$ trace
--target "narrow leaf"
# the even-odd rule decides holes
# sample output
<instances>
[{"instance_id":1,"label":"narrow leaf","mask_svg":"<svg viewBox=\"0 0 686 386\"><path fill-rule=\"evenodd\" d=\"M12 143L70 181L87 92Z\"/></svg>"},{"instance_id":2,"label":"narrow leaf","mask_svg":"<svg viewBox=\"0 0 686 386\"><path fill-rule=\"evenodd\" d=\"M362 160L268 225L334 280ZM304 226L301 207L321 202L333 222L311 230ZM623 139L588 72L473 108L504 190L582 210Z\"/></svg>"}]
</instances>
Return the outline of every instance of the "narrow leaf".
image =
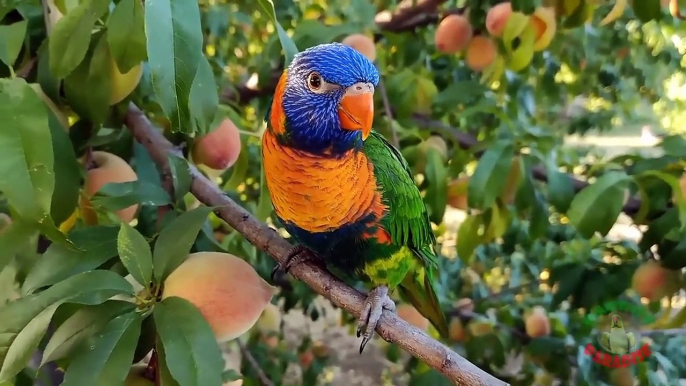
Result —
<instances>
[{"instance_id":1,"label":"narrow leaf","mask_svg":"<svg viewBox=\"0 0 686 386\"><path fill-rule=\"evenodd\" d=\"M224 366L220 350L211 328L197 308L185 299L170 296L155 306L153 314L159 337L164 349L166 364L173 378L182 386L220 385Z\"/></svg>"},{"instance_id":2,"label":"narrow leaf","mask_svg":"<svg viewBox=\"0 0 686 386\"><path fill-rule=\"evenodd\" d=\"M278 36L285 55L285 61L284 66L288 66L298 52L298 48L293 41L288 35L281 25L278 21L273 1L271 0L258 0L264 11L270 16L276 27Z\"/></svg>"},{"instance_id":3,"label":"narrow leaf","mask_svg":"<svg viewBox=\"0 0 686 386\"><path fill-rule=\"evenodd\" d=\"M191 123L194 127L195 136L202 136L206 134L210 131L211 125L216 114L219 101L218 92L213 71L207 58L203 56L198 63L197 71L192 84L190 94L189 109L191 117Z\"/></svg>"},{"instance_id":4,"label":"narrow leaf","mask_svg":"<svg viewBox=\"0 0 686 386\"><path fill-rule=\"evenodd\" d=\"M484 210L492 206L496 199L501 193L505 187L507 174L510 170L514 153L514 148L512 142L501 140L489 147L480 159L473 175L471 176L468 188L468 203L469 207Z\"/></svg>"},{"instance_id":5,"label":"narrow leaf","mask_svg":"<svg viewBox=\"0 0 686 386\"><path fill-rule=\"evenodd\" d=\"M118 68L120 73L124 74L129 72L132 68L139 64L147 58L144 12L141 0L121 0L115 7L108 19L107 24L108 33L107 35L111 54Z\"/></svg>"},{"instance_id":6,"label":"narrow leaf","mask_svg":"<svg viewBox=\"0 0 686 386\"><path fill-rule=\"evenodd\" d=\"M53 284L79 273L94 269L111 259L117 256L117 240L119 227L98 225L97 226L79 229L70 232L70 237L75 246L69 247L53 243L37 261L25 279L22 290L26 295L44 286Z\"/></svg>"},{"instance_id":7,"label":"narrow leaf","mask_svg":"<svg viewBox=\"0 0 686 386\"><path fill-rule=\"evenodd\" d=\"M122 222L117 241L119 256L123 264L131 275L144 287L148 287L151 281L152 275L152 254L147 241L138 231L129 225Z\"/></svg>"},{"instance_id":8,"label":"narrow leaf","mask_svg":"<svg viewBox=\"0 0 686 386\"><path fill-rule=\"evenodd\" d=\"M136 345L141 329L141 316L136 312L130 312L116 317L109 322L98 335L84 343L67 368L62 386L105 385L119 385L123 383L130 369Z\"/></svg>"},{"instance_id":9,"label":"narrow leaf","mask_svg":"<svg viewBox=\"0 0 686 386\"><path fill-rule=\"evenodd\" d=\"M171 203L171 199L168 193L161 187L150 182L139 179L140 180L118 183L108 183L102 186L96 194L91 200L94 205L102 207L112 211L123 209L138 204L156 206L162 206Z\"/></svg>"},{"instance_id":10,"label":"narrow leaf","mask_svg":"<svg viewBox=\"0 0 686 386\"><path fill-rule=\"evenodd\" d=\"M148 60L152 71L152 84L159 103L164 113L171 121L172 130L187 132L190 121L189 103L192 85L201 59L203 39L200 18L199 6L197 2L189 1L155 0L145 0L145 28L147 39Z\"/></svg>"},{"instance_id":11,"label":"narrow leaf","mask_svg":"<svg viewBox=\"0 0 686 386\"><path fill-rule=\"evenodd\" d=\"M15 61L21 50L26 32L28 22L25 20L8 25L0 25L0 60L9 67L13 67Z\"/></svg>"},{"instance_id":12,"label":"narrow leaf","mask_svg":"<svg viewBox=\"0 0 686 386\"><path fill-rule=\"evenodd\" d=\"M591 238L596 231L605 237L616 221L622 209L624 196L630 178L623 172L612 171L600 177L596 181L579 192L572 202L568 212L568 216L570 221L584 237Z\"/></svg>"},{"instance_id":13,"label":"narrow leaf","mask_svg":"<svg viewBox=\"0 0 686 386\"><path fill-rule=\"evenodd\" d=\"M207 217L212 210L210 207L201 206L182 214L160 232L159 236L156 241L153 254L154 270L154 275L156 282L160 283L174 270L180 265L189 253L192 246L199 232Z\"/></svg>"},{"instance_id":14,"label":"narrow leaf","mask_svg":"<svg viewBox=\"0 0 686 386\"><path fill-rule=\"evenodd\" d=\"M170 170L172 178L174 190L174 196L177 201L181 200L190 190L192 182L192 178L188 161L183 158L170 154L168 157Z\"/></svg>"},{"instance_id":15,"label":"narrow leaf","mask_svg":"<svg viewBox=\"0 0 686 386\"><path fill-rule=\"evenodd\" d=\"M89 46L93 29L97 20L107 11L110 0L92 0L81 2L77 7L61 18L54 27L49 40L50 70L54 76L61 79L66 77L76 69L86 56Z\"/></svg>"}]
</instances>

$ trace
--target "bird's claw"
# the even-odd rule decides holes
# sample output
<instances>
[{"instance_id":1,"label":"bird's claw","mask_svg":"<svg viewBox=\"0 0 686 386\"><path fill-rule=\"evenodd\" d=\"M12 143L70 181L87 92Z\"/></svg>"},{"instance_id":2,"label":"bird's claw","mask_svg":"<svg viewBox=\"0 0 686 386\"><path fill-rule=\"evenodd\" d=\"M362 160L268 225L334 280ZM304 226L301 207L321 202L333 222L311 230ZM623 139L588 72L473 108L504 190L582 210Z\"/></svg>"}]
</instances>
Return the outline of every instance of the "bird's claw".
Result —
<instances>
[{"instance_id":1,"label":"bird's claw","mask_svg":"<svg viewBox=\"0 0 686 386\"><path fill-rule=\"evenodd\" d=\"M361 355L365 347L372 337L382 314L384 309L395 313L396 308L395 304L388 295L388 287L384 286L379 286L370 291L365 302L358 321L357 334L358 339L362 335L362 340L359 351Z\"/></svg>"},{"instance_id":2,"label":"bird's claw","mask_svg":"<svg viewBox=\"0 0 686 386\"><path fill-rule=\"evenodd\" d=\"M294 266L299 264L305 261L309 261L317 263L318 265L322 265L323 261L320 257L307 247L300 245L293 247L287 255L285 260L283 264L277 263L271 272L271 280L274 281L275 276L277 272L281 269L286 273Z\"/></svg>"}]
</instances>

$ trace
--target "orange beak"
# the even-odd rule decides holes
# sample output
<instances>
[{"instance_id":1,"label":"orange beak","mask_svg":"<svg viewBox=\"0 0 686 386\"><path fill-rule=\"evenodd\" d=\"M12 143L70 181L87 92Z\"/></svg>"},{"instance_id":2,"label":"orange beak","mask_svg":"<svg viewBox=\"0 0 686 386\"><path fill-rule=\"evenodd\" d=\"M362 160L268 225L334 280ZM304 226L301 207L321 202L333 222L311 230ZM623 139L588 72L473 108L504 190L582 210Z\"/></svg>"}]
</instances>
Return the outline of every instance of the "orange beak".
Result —
<instances>
[{"instance_id":1,"label":"orange beak","mask_svg":"<svg viewBox=\"0 0 686 386\"><path fill-rule=\"evenodd\" d=\"M362 133L362 139L366 140L372 130L372 126L374 115L374 103L373 101L374 87L371 83L359 82L347 88L339 106L339 110L338 115L343 129L353 131L360 130Z\"/></svg>"}]
</instances>

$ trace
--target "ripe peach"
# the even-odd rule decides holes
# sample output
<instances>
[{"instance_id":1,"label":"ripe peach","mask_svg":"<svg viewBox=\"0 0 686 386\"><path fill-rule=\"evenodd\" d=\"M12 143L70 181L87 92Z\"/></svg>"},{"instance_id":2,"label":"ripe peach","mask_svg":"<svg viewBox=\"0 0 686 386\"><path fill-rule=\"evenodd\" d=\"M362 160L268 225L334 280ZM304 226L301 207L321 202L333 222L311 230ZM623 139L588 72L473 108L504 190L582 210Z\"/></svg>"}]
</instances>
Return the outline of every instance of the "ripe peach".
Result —
<instances>
[{"instance_id":1,"label":"ripe peach","mask_svg":"<svg viewBox=\"0 0 686 386\"><path fill-rule=\"evenodd\" d=\"M541 307L534 307L530 315L526 317L525 322L525 328L527 335L533 338L539 337L550 334L550 323L545 310Z\"/></svg>"},{"instance_id":2,"label":"ripe peach","mask_svg":"<svg viewBox=\"0 0 686 386\"><path fill-rule=\"evenodd\" d=\"M112 58L110 62L110 76L111 84L109 105L113 105L122 101L135 90L139 83L142 76L142 65L140 64L135 66L128 72L124 74L120 72L114 59Z\"/></svg>"},{"instance_id":3,"label":"ripe peach","mask_svg":"<svg viewBox=\"0 0 686 386\"><path fill-rule=\"evenodd\" d=\"M483 71L496 60L498 53L495 43L490 37L480 35L474 37L468 45L465 60L468 67L475 71Z\"/></svg>"},{"instance_id":4,"label":"ripe peach","mask_svg":"<svg viewBox=\"0 0 686 386\"><path fill-rule=\"evenodd\" d=\"M473 29L468 19L461 15L452 14L446 17L440 22L436 30L435 37L435 44L439 52L450 54L456 53L466 48L473 36Z\"/></svg>"},{"instance_id":5,"label":"ripe peach","mask_svg":"<svg viewBox=\"0 0 686 386\"><path fill-rule=\"evenodd\" d=\"M501 36L505 28L507 21L512 13L512 8L510 2L504 2L496 5L491 8L487 13L485 23L486 28L490 35L497 37Z\"/></svg>"},{"instance_id":6,"label":"ripe peach","mask_svg":"<svg viewBox=\"0 0 686 386\"><path fill-rule=\"evenodd\" d=\"M68 120L65 114L59 108L43 91L39 83L31 83L29 85L43 101L50 110L54 113L58 120L67 131L70 127Z\"/></svg>"},{"instance_id":7,"label":"ripe peach","mask_svg":"<svg viewBox=\"0 0 686 386\"><path fill-rule=\"evenodd\" d=\"M127 162L121 158L113 154L101 151L93 151L92 156L94 161L97 166L87 172L84 185L84 194L81 198L81 208L84 221L88 224L93 224L97 222L96 216L89 198L90 198L107 183L118 183L136 181L138 177L135 172ZM139 205L136 204L116 212L117 216L123 221L129 223L135 216Z\"/></svg>"},{"instance_id":8,"label":"ripe peach","mask_svg":"<svg viewBox=\"0 0 686 386\"><path fill-rule=\"evenodd\" d=\"M451 320L449 326L449 340L456 342L463 342L466 338L466 332L462 323L460 319L456 317Z\"/></svg>"},{"instance_id":9,"label":"ripe peach","mask_svg":"<svg viewBox=\"0 0 686 386\"><path fill-rule=\"evenodd\" d=\"M456 179L449 182L448 187L448 205L461 210L466 211L468 208L468 201L467 192L469 181L469 177L461 177Z\"/></svg>"},{"instance_id":10,"label":"ripe peach","mask_svg":"<svg viewBox=\"0 0 686 386\"><path fill-rule=\"evenodd\" d=\"M189 255L185 261L167 277L164 283L162 298L176 296L186 299L197 307L213 330L218 341L222 342L234 339L246 332L254 325L274 294L275 289L259 276L253 267L245 261L231 254L214 252L198 252Z\"/></svg>"},{"instance_id":11,"label":"ripe peach","mask_svg":"<svg viewBox=\"0 0 686 386\"><path fill-rule=\"evenodd\" d=\"M644 297L652 301L658 300L673 293L678 285L680 272L676 270L670 270L665 268L657 261L653 260L649 260L637 268L632 278L632 288L639 296Z\"/></svg>"},{"instance_id":12,"label":"ripe peach","mask_svg":"<svg viewBox=\"0 0 686 386\"><path fill-rule=\"evenodd\" d=\"M428 330L429 326L429 321L416 310L412 305L404 303L397 307L397 316L404 320L410 324L424 331Z\"/></svg>"},{"instance_id":13,"label":"ripe peach","mask_svg":"<svg viewBox=\"0 0 686 386\"><path fill-rule=\"evenodd\" d=\"M211 169L220 170L224 170L232 166L236 161L241 151L241 142L239 130L233 122L227 118L222 121L219 126L210 132L194 141L192 148L192 157L194 162L205 165Z\"/></svg>"},{"instance_id":14,"label":"ripe peach","mask_svg":"<svg viewBox=\"0 0 686 386\"><path fill-rule=\"evenodd\" d=\"M303 369L305 369L309 368L312 362L314 361L315 357L312 351L308 350L298 355L300 356L298 358Z\"/></svg>"},{"instance_id":15,"label":"ripe peach","mask_svg":"<svg viewBox=\"0 0 686 386\"><path fill-rule=\"evenodd\" d=\"M374 41L369 37L365 35L361 34L352 34L343 39L341 43L348 46L352 47L373 62L376 58L376 49Z\"/></svg>"},{"instance_id":16,"label":"ripe peach","mask_svg":"<svg viewBox=\"0 0 686 386\"><path fill-rule=\"evenodd\" d=\"M432 148L437 150L445 160L448 156L448 148L446 143L444 139L440 136L436 135L431 135L427 140L423 142L421 146L425 149Z\"/></svg>"}]
</instances>

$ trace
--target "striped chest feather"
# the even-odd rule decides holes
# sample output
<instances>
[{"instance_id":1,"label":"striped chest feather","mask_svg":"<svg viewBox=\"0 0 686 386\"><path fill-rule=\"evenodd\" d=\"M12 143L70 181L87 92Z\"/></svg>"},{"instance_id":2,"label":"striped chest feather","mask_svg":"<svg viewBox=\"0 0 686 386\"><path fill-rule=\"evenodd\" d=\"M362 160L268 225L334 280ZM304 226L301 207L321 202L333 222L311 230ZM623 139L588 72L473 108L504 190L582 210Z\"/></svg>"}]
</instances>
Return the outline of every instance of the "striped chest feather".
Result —
<instances>
[{"instance_id":1,"label":"striped chest feather","mask_svg":"<svg viewBox=\"0 0 686 386\"><path fill-rule=\"evenodd\" d=\"M305 231L314 233L329 232L366 218L380 219L386 210L373 173L373 165L362 152L352 150L337 158L328 158L281 146L271 132L265 131L262 149L266 180L277 217Z\"/></svg>"}]
</instances>

